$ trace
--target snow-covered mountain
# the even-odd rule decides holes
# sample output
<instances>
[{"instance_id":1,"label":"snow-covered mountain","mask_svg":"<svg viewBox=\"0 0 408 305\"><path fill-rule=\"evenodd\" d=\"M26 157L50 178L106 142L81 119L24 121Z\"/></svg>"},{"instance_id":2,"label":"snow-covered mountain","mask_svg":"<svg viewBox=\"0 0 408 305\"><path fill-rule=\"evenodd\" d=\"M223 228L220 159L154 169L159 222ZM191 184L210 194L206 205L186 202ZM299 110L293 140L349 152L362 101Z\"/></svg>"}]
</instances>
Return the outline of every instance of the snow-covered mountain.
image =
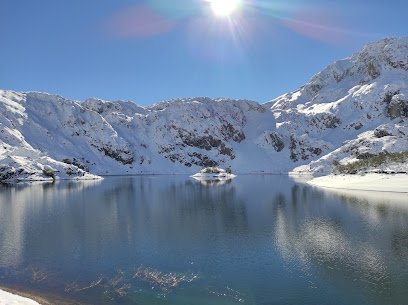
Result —
<instances>
[{"instance_id":1,"label":"snow-covered mountain","mask_svg":"<svg viewBox=\"0 0 408 305\"><path fill-rule=\"evenodd\" d=\"M294 171L310 171L314 173L325 174L331 171L334 160L344 163L364 158L384 152L393 152L408 151L408 37L402 38L389 38L369 44L360 52L349 58L335 62L313 77L309 83L294 92L286 94L267 103L274 115L277 122L277 131L283 135L292 139L291 146L292 150L291 159L295 161L304 158L315 158L312 162L306 166L299 167ZM317 158L313 154L315 148L318 152L322 151Z\"/></svg>"},{"instance_id":2,"label":"snow-covered mountain","mask_svg":"<svg viewBox=\"0 0 408 305\"><path fill-rule=\"evenodd\" d=\"M245 100L197 98L181 99L161 102L149 107L142 107L130 102L109 102L96 99L78 102L45 93L0 91L0 180L27 179L50 179L51 173L61 178L93 178L93 175L155 173L193 173L205 166L231 167L234 172L241 173L263 172L272 173L285 173L293 170L326 173L331 171L333 160L347 162L382 152L408 151L408 38L389 38L368 45L359 53L331 65L311 79L309 83L294 92L286 94L262 105Z\"/></svg>"},{"instance_id":3,"label":"snow-covered mountain","mask_svg":"<svg viewBox=\"0 0 408 305\"><path fill-rule=\"evenodd\" d=\"M6 168L13 167L12 172L38 178L43 175L43 168L46 164L58 170L57 176L67 177L67 169L74 176L84 170L98 175L109 174L166 173L195 173L204 166L230 166L240 172L265 172L286 171L290 168L283 166L287 159L283 154L279 154L271 145L264 145L266 132L275 129L275 121L272 113L262 106L254 102L229 100L213 100L206 98L187 99L164 102L146 108L137 106L133 103L117 102L109 102L93 99L80 103L44 93L19 93L7 91L0 91L0 102L1 112L0 119L1 163L4 171L10 178L15 176Z\"/></svg>"}]
</instances>

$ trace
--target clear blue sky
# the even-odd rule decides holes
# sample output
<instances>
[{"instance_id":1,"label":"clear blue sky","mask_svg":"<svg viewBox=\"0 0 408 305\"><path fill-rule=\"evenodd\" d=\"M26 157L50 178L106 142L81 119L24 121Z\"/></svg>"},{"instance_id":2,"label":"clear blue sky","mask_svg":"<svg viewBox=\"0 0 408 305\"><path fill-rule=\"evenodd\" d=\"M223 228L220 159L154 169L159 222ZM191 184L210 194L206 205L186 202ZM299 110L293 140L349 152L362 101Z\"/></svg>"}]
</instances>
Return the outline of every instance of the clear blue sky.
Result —
<instances>
[{"instance_id":1,"label":"clear blue sky","mask_svg":"<svg viewBox=\"0 0 408 305\"><path fill-rule=\"evenodd\" d=\"M0 88L24 91L45 91L80 100L90 97L98 97L109 100L131 100L139 104L145 105L169 98L201 96L243 98L264 102L286 92L294 90L305 83L311 76L333 61L350 55L368 42L388 36L404 36L408 34L408 0L341 0L244 0L240 8L228 17L215 16L210 10L208 0L33 0L0 0Z\"/></svg>"}]
</instances>

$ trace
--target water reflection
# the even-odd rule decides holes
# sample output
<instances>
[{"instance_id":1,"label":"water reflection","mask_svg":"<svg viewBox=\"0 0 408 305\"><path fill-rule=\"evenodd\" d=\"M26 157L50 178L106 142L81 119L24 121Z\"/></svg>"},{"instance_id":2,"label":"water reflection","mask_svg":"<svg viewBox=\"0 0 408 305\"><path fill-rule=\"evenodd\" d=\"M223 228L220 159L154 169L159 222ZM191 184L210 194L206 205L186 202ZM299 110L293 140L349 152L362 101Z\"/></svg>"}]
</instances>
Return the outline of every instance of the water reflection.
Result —
<instances>
[{"instance_id":1,"label":"water reflection","mask_svg":"<svg viewBox=\"0 0 408 305\"><path fill-rule=\"evenodd\" d=\"M75 182L61 182L54 185L29 185L0 188L0 284L22 285L40 291L53 291L58 294L73 296L79 300L101 304L178 304L187 302L197 304L270 304L288 302L300 304L320 304L338 300L338 304L399 304L408 297L408 208L403 197L388 198L364 194L324 191L296 182L284 176L240 176L230 182L209 187L189 178L174 176L152 176L127 178L107 178L101 181Z\"/></svg>"},{"instance_id":2,"label":"water reflection","mask_svg":"<svg viewBox=\"0 0 408 305\"><path fill-rule=\"evenodd\" d=\"M203 179L202 177L193 177L191 178L197 181L202 185L206 187L220 186L225 185L231 183L232 179L206 179L208 178Z\"/></svg>"},{"instance_id":3,"label":"water reflection","mask_svg":"<svg viewBox=\"0 0 408 305\"><path fill-rule=\"evenodd\" d=\"M301 268L305 268L309 272L322 272L327 279L331 280L335 279L337 287L345 287L346 291L360 292L366 290L368 296L365 302L372 304L388 304L391 294L393 301L400 302L407 297L408 281L408 201L404 194L389 195L357 192L324 190L311 189L307 186L292 186L291 199L282 203L284 199L280 198L276 200L276 215L274 237L274 241L284 260L291 262L299 262ZM297 205L300 197L302 205Z\"/></svg>"}]
</instances>

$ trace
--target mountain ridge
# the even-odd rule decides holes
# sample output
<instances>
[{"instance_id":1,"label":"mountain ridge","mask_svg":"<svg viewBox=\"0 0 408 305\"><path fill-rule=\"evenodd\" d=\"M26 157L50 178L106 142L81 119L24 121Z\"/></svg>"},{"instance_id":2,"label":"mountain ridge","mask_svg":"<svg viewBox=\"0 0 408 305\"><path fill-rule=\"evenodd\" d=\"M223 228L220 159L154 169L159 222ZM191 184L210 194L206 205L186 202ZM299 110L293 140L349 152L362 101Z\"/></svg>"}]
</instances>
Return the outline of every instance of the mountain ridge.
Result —
<instances>
[{"instance_id":1,"label":"mountain ridge","mask_svg":"<svg viewBox=\"0 0 408 305\"><path fill-rule=\"evenodd\" d=\"M333 172L333 163L352 162L365 156L404 151L408 150L408 37L397 38L388 38L369 44L360 52L329 65L298 90L280 96L264 104L246 100L201 97L175 99L156 103L150 106L141 106L131 102L117 101L110 102L94 98L81 102L70 100L60 96L37 92L19 92L0 90L0 180L50 180L46 174L51 167L57 178L93 179L97 175L121 174L178 173L189 174L197 171L204 166L227 166L239 173L270 173L305 172L321 175Z\"/></svg>"}]
</instances>

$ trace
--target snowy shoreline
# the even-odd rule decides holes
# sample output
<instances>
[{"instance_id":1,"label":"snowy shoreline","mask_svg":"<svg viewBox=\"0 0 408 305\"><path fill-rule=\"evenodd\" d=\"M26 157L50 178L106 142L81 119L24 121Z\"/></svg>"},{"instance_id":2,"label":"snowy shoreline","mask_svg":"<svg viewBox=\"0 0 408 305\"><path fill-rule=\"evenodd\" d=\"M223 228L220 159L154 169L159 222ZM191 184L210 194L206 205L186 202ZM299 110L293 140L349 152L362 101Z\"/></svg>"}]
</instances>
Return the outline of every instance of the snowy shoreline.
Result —
<instances>
[{"instance_id":1,"label":"snowy shoreline","mask_svg":"<svg viewBox=\"0 0 408 305\"><path fill-rule=\"evenodd\" d=\"M367 174L363 175L331 175L314 178L311 180L307 181L308 184L319 187L337 189L343 189L365 191L385 192L404 193L408 193L408 174Z\"/></svg>"},{"instance_id":2,"label":"snowy shoreline","mask_svg":"<svg viewBox=\"0 0 408 305\"><path fill-rule=\"evenodd\" d=\"M49 294L38 293L34 291L29 291L25 289L13 288L8 287L4 286L0 286L0 305L56 305L54 304L62 305L84 305L89 304L71 300L57 295Z\"/></svg>"},{"instance_id":3,"label":"snowy shoreline","mask_svg":"<svg viewBox=\"0 0 408 305\"><path fill-rule=\"evenodd\" d=\"M0 305L11 305L9 304L18 305L41 305L35 301L31 299L14 294L8 292L0 289Z\"/></svg>"},{"instance_id":4,"label":"snowy shoreline","mask_svg":"<svg viewBox=\"0 0 408 305\"><path fill-rule=\"evenodd\" d=\"M81 177L65 178L56 177L55 179L49 178L31 178L27 179L21 178L17 178L9 180L0 180L0 183L13 185L17 184L30 183L54 183L64 181L96 181L105 179L101 176L99 176L90 174L85 177Z\"/></svg>"}]
</instances>

